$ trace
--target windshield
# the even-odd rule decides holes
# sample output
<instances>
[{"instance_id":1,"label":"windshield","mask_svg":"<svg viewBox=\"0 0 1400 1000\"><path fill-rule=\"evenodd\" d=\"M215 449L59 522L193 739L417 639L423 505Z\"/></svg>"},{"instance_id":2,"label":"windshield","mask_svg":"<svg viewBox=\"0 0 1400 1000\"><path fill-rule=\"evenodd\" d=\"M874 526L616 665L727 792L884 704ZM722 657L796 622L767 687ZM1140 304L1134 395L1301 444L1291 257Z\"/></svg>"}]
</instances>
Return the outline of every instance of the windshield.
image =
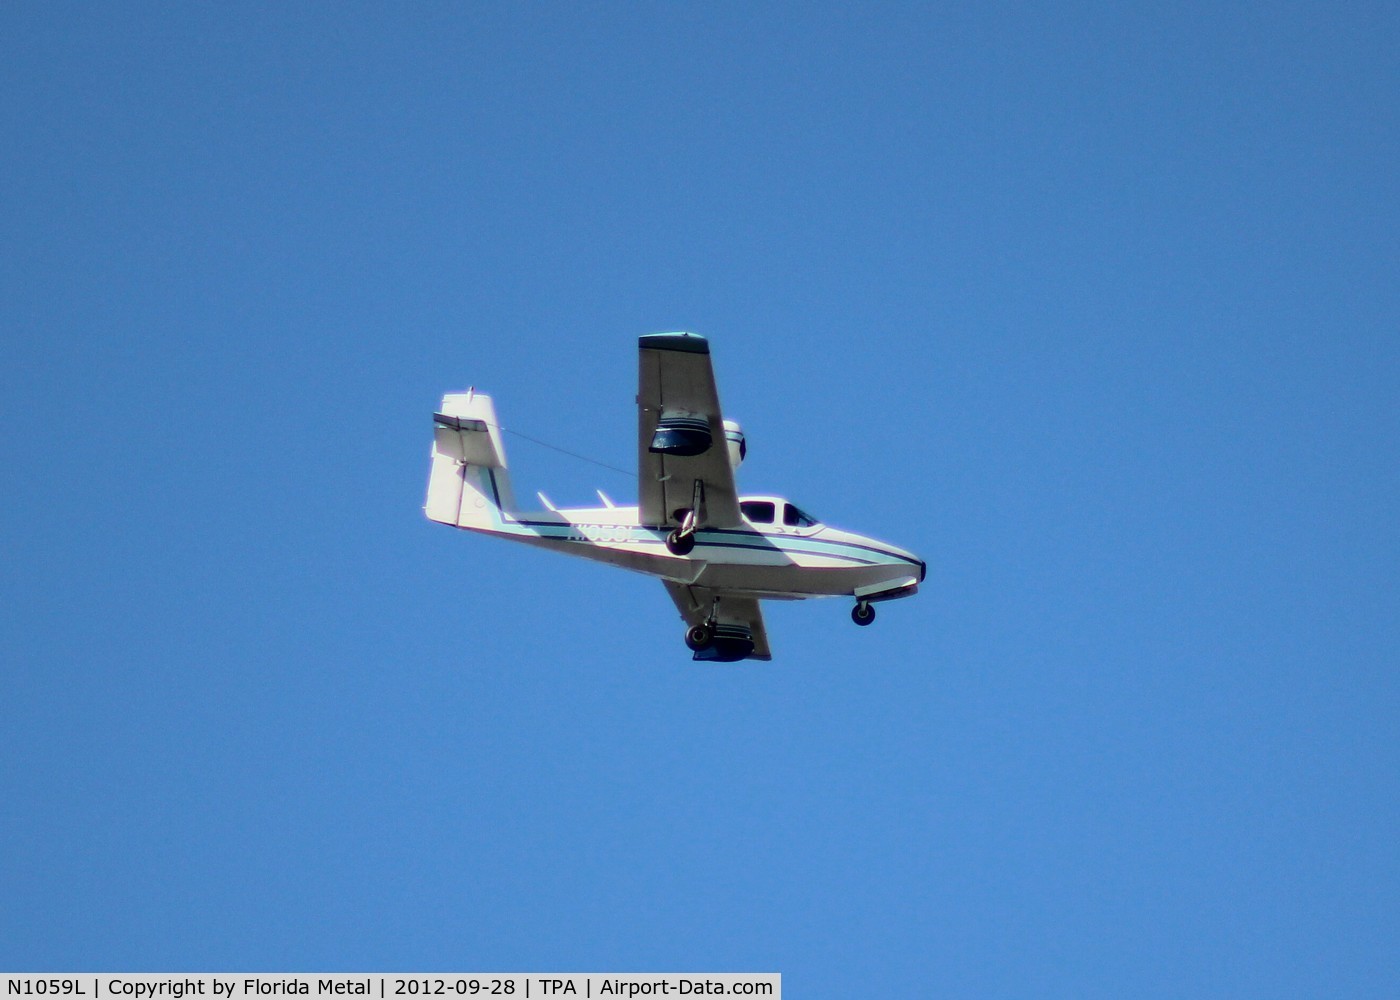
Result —
<instances>
[{"instance_id":1,"label":"windshield","mask_svg":"<svg viewBox=\"0 0 1400 1000\"><path fill-rule=\"evenodd\" d=\"M805 527L815 527L819 522L814 518L804 512L791 503L786 503L784 513L784 524L788 526Z\"/></svg>"}]
</instances>

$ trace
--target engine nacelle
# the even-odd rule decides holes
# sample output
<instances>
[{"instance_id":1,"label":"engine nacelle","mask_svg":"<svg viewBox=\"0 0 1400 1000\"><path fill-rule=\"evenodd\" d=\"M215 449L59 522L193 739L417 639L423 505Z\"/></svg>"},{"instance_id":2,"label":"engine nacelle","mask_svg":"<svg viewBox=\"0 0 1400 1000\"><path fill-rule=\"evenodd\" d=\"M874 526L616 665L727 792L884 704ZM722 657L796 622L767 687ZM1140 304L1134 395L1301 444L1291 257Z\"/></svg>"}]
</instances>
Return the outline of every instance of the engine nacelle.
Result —
<instances>
[{"instance_id":1,"label":"engine nacelle","mask_svg":"<svg viewBox=\"0 0 1400 1000\"><path fill-rule=\"evenodd\" d=\"M667 410L661 414L649 445L649 452L682 457L693 457L707 452L712 444L709 421L701 415L679 410ZM746 455L746 439L738 421L725 419L723 423L724 438L731 467L737 470Z\"/></svg>"},{"instance_id":2,"label":"engine nacelle","mask_svg":"<svg viewBox=\"0 0 1400 1000\"><path fill-rule=\"evenodd\" d=\"M708 451L712 443L709 423L706 417L680 410L668 410L661 413L649 448L649 452L682 457L693 457Z\"/></svg>"},{"instance_id":3,"label":"engine nacelle","mask_svg":"<svg viewBox=\"0 0 1400 1000\"><path fill-rule=\"evenodd\" d=\"M726 443L731 467L737 470L742 463L746 454L746 439L740 425L737 421L726 419L723 423Z\"/></svg>"}]
</instances>

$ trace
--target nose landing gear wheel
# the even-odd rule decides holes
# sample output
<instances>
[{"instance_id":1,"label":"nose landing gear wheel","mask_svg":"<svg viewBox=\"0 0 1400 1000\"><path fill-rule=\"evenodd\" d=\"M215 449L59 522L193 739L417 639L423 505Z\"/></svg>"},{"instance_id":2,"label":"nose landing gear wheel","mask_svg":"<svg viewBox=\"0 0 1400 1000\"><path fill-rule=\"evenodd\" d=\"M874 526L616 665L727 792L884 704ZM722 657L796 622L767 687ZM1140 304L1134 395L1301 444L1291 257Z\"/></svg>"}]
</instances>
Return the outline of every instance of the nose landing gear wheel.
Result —
<instances>
[{"instance_id":1,"label":"nose landing gear wheel","mask_svg":"<svg viewBox=\"0 0 1400 1000\"><path fill-rule=\"evenodd\" d=\"M709 647L713 641L713 631L709 626L702 624L694 626L687 630L685 637L685 642L689 649L695 652L701 651Z\"/></svg>"},{"instance_id":2,"label":"nose landing gear wheel","mask_svg":"<svg viewBox=\"0 0 1400 1000\"><path fill-rule=\"evenodd\" d=\"M688 554L693 550L695 543L695 538L693 534L683 536L679 535L679 529L675 529L668 534L665 543L668 551L677 556L683 556Z\"/></svg>"},{"instance_id":3,"label":"nose landing gear wheel","mask_svg":"<svg viewBox=\"0 0 1400 1000\"><path fill-rule=\"evenodd\" d=\"M851 616L853 621L859 626L869 626L875 619L876 615L875 608L867 603L859 603L852 609Z\"/></svg>"}]
</instances>

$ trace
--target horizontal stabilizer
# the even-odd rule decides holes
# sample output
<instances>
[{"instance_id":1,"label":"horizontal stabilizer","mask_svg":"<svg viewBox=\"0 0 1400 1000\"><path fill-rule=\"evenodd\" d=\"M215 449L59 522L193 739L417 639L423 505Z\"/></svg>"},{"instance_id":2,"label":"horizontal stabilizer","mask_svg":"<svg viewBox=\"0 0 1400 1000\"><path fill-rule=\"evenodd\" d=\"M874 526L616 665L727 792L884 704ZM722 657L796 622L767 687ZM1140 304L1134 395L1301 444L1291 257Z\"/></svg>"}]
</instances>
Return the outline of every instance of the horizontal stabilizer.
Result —
<instances>
[{"instance_id":1,"label":"horizontal stabilizer","mask_svg":"<svg viewBox=\"0 0 1400 1000\"><path fill-rule=\"evenodd\" d=\"M504 457L488 424L483 420L456 416L443 413L434 413L436 443L438 453L462 462L488 468L505 468Z\"/></svg>"}]
</instances>

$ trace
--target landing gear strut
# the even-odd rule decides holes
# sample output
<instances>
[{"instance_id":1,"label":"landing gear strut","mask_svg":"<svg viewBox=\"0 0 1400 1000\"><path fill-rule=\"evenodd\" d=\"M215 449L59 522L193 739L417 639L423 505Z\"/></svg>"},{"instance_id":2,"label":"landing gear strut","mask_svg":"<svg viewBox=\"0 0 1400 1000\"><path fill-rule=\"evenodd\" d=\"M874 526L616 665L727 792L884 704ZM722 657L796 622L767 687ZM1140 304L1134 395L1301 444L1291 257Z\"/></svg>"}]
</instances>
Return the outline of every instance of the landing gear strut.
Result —
<instances>
[{"instance_id":1,"label":"landing gear strut","mask_svg":"<svg viewBox=\"0 0 1400 1000\"><path fill-rule=\"evenodd\" d=\"M875 608L867 602L858 602L852 610L851 615L853 621L860 626L868 626L874 622L876 615Z\"/></svg>"},{"instance_id":2,"label":"landing gear strut","mask_svg":"<svg viewBox=\"0 0 1400 1000\"><path fill-rule=\"evenodd\" d=\"M674 514L680 522L678 527L669 532L665 540L666 547L671 554L678 556L688 555L695 547L695 536L703 516L704 492L703 480L696 479L694 489L691 507L678 510Z\"/></svg>"}]
</instances>

